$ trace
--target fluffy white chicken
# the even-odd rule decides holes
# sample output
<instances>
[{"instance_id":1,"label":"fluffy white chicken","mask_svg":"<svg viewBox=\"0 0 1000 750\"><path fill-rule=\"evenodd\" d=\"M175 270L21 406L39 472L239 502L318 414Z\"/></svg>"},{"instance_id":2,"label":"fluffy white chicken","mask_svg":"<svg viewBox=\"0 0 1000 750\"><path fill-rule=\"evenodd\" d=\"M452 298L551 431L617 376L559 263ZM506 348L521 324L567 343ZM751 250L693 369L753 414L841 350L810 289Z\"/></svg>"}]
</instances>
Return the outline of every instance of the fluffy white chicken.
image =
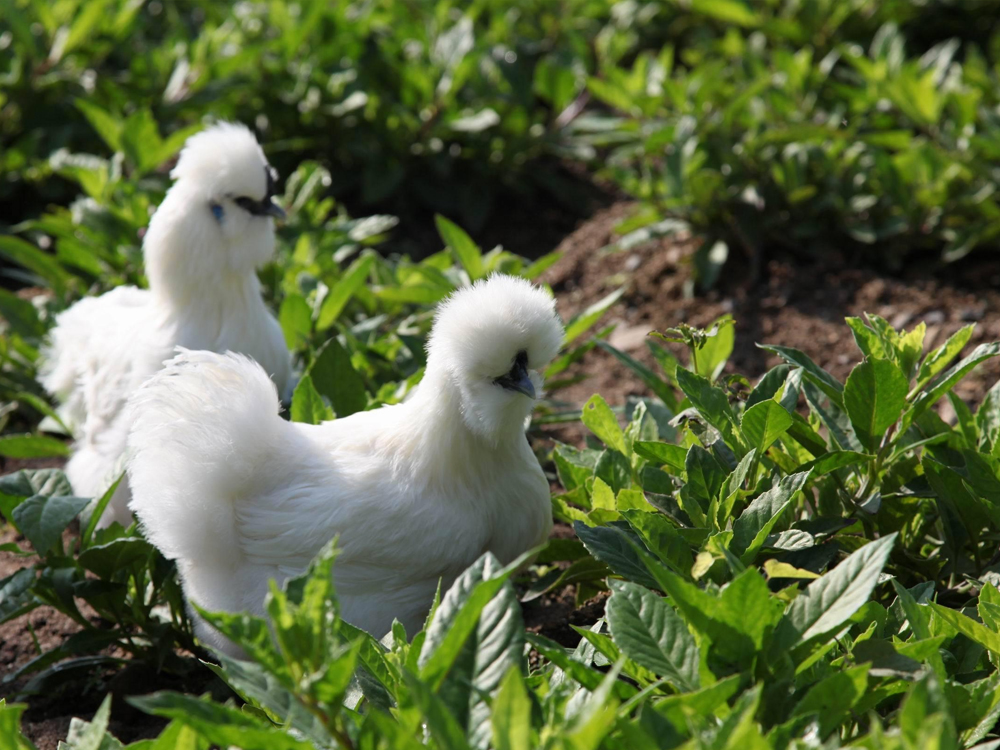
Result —
<instances>
[{"instance_id":1,"label":"fluffy white chicken","mask_svg":"<svg viewBox=\"0 0 1000 750\"><path fill-rule=\"evenodd\" d=\"M272 258L275 242L273 218L284 214L274 202L275 176L253 134L243 125L220 123L189 138L171 175L175 181L150 221L143 245L148 290L123 286L96 298L83 299L60 315L43 355L42 385L63 402L61 412L78 439L65 471L77 495L101 496L114 478L129 430L124 408L128 397L175 353L176 347L241 352L258 360L284 394L290 377L290 357L279 325L263 303L256 268ZM131 523L128 485L121 482L99 523Z\"/></svg>"},{"instance_id":2,"label":"fluffy white chicken","mask_svg":"<svg viewBox=\"0 0 1000 750\"><path fill-rule=\"evenodd\" d=\"M133 491L131 506L150 539L167 557L176 560L187 599L209 610L262 612L269 581L300 573L327 541L339 535L334 577L344 620L381 637L396 617L412 632L420 627L441 578L445 587L487 549L505 563L546 539L552 524L548 484L526 438L524 426L543 381L539 373L559 351L564 333L550 297L524 280L498 275L455 293L439 307L428 345L427 367L422 381L407 401L314 426L283 421L274 386L260 367L241 355L184 351L141 388L131 400L128 473ZM203 621L196 630L204 642L238 656L233 646Z\"/></svg>"}]
</instances>

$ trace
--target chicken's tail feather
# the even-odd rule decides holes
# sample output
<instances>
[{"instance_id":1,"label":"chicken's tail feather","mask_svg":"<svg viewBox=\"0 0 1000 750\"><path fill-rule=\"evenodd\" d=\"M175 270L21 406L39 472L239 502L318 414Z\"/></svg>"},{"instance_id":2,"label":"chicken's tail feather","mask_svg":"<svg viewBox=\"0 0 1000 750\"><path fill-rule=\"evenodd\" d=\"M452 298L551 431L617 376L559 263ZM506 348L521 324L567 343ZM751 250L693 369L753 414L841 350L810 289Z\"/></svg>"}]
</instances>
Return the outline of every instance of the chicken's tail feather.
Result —
<instances>
[{"instance_id":1,"label":"chicken's tail feather","mask_svg":"<svg viewBox=\"0 0 1000 750\"><path fill-rule=\"evenodd\" d=\"M128 476L132 492L131 509L140 520L149 539L169 558L178 560L181 569L226 570L239 565L242 555L237 532L235 498L259 488L285 423L278 414L280 407L275 386L261 367L252 360L239 354L183 350L129 399Z\"/></svg>"}]
</instances>

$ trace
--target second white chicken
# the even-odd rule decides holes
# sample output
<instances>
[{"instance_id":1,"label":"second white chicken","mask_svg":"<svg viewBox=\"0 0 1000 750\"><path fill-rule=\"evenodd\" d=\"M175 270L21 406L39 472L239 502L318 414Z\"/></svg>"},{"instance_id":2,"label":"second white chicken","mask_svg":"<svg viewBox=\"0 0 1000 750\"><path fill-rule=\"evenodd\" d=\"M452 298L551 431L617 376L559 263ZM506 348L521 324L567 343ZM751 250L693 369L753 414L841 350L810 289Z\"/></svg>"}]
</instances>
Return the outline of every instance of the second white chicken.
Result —
<instances>
[{"instance_id":1,"label":"second white chicken","mask_svg":"<svg viewBox=\"0 0 1000 750\"><path fill-rule=\"evenodd\" d=\"M539 373L559 351L564 333L550 297L524 280L495 276L459 291L440 306L429 341L426 374L410 400L314 426L283 421L273 383L258 365L239 355L184 351L145 385L131 401L128 475L133 491L132 507L153 544L177 563L187 599L209 610L262 612L269 579L279 581L302 571L327 541L339 535L334 577L344 619L380 637L397 617L411 633L422 625L440 579L445 587L486 550L506 563L546 539L552 524L548 483L526 439L524 425L543 382ZM205 642L230 653L239 653L205 622L199 622L197 632Z\"/></svg>"},{"instance_id":2,"label":"second white chicken","mask_svg":"<svg viewBox=\"0 0 1000 750\"><path fill-rule=\"evenodd\" d=\"M240 125L221 123L189 138L171 175L176 180L152 218L142 246L149 290L121 286L101 296L83 299L59 315L43 355L42 384L63 402L62 413L78 438L65 471L76 493L87 498L102 495L116 474L129 429L123 410L128 397L175 353L176 347L243 352L260 362L283 394L290 378L290 357L280 327L263 302L256 269L272 257L275 246L273 218L284 214L274 202L275 176L252 132ZM100 521L102 527L112 522L131 523L128 485L120 484Z\"/></svg>"}]
</instances>

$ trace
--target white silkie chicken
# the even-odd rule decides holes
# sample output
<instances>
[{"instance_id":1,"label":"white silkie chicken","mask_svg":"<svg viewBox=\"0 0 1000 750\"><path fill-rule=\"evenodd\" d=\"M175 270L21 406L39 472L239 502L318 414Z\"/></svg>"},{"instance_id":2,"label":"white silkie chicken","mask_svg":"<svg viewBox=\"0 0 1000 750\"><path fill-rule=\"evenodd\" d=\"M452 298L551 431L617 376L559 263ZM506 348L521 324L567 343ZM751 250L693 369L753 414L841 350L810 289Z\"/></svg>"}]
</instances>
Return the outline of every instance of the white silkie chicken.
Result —
<instances>
[{"instance_id":1,"label":"white silkie chicken","mask_svg":"<svg viewBox=\"0 0 1000 750\"><path fill-rule=\"evenodd\" d=\"M314 426L283 421L273 383L258 365L239 355L183 351L131 398L128 474L134 492L131 506L150 539L167 557L176 560L187 599L211 611L248 611L262 616L269 578L281 581L302 571L329 539L339 536L334 578L344 620L381 637L397 617L411 633L420 628L441 578L445 587L488 549L505 564L546 539L552 525L548 484L525 436L525 423L543 381L539 373L559 351L564 333L550 297L524 280L498 275L457 292L439 307L429 341L426 373L410 400ZM238 656L233 646L202 621L196 630L204 642Z\"/></svg>"},{"instance_id":2,"label":"white silkie chicken","mask_svg":"<svg viewBox=\"0 0 1000 750\"><path fill-rule=\"evenodd\" d=\"M220 123L189 138L171 175L175 181L151 219L142 247L149 290L123 286L96 298L83 299L59 315L43 356L41 383L63 403L61 411L78 440L65 470L76 494L86 497L100 497L113 480L129 431L124 409L128 397L175 353L176 347L241 352L259 361L283 394L290 378L290 357L280 327L262 300L256 269L271 258L275 249L274 218L284 214L273 201L276 175L252 133L242 125ZM130 524L128 485L121 482L99 523L104 527L114 521Z\"/></svg>"}]
</instances>

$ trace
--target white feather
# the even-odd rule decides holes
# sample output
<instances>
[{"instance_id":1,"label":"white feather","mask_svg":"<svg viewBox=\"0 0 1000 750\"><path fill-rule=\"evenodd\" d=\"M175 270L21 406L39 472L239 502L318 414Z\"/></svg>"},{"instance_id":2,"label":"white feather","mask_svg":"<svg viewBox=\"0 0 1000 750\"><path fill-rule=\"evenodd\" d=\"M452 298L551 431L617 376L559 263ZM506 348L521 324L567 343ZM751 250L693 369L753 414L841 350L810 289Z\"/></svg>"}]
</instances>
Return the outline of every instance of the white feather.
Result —
<instances>
[{"instance_id":1,"label":"white feather","mask_svg":"<svg viewBox=\"0 0 1000 750\"><path fill-rule=\"evenodd\" d=\"M558 351L564 334L550 297L521 279L497 276L458 292L440 307L428 347L426 376L408 401L313 426L282 421L274 386L260 367L241 355L183 351L131 399L128 474L133 491L132 507L151 541L177 563L187 598L210 610L262 612L269 579L282 580L304 569L326 542L339 535L334 577L344 619L380 637L397 617L411 632L419 628L441 578L445 587L487 549L505 563L546 539L552 525L548 483L526 439L523 426L534 400L493 382L510 371L518 351L527 351L532 382L541 388L541 371ZM239 653L205 623L198 624L200 638L231 653Z\"/></svg>"},{"instance_id":2,"label":"white feather","mask_svg":"<svg viewBox=\"0 0 1000 750\"><path fill-rule=\"evenodd\" d=\"M252 215L234 202L236 196L262 200L267 194L267 161L251 131L240 125L221 123L189 138L172 173L175 181L151 220L142 246L149 290L121 287L96 298L85 298L59 315L43 355L41 383L63 402L62 413L78 438L66 471L76 494L97 498L110 484L129 429L123 408L128 397L172 356L176 347L242 352L258 360L284 393L290 377L290 359L279 325L263 303L255 269L273 256L275 239L272 218ZM130 522L128 485L122 482L100 523ZM221 221L212 212L213 203L222 209Z\"/></svg>"}]
</instances>

